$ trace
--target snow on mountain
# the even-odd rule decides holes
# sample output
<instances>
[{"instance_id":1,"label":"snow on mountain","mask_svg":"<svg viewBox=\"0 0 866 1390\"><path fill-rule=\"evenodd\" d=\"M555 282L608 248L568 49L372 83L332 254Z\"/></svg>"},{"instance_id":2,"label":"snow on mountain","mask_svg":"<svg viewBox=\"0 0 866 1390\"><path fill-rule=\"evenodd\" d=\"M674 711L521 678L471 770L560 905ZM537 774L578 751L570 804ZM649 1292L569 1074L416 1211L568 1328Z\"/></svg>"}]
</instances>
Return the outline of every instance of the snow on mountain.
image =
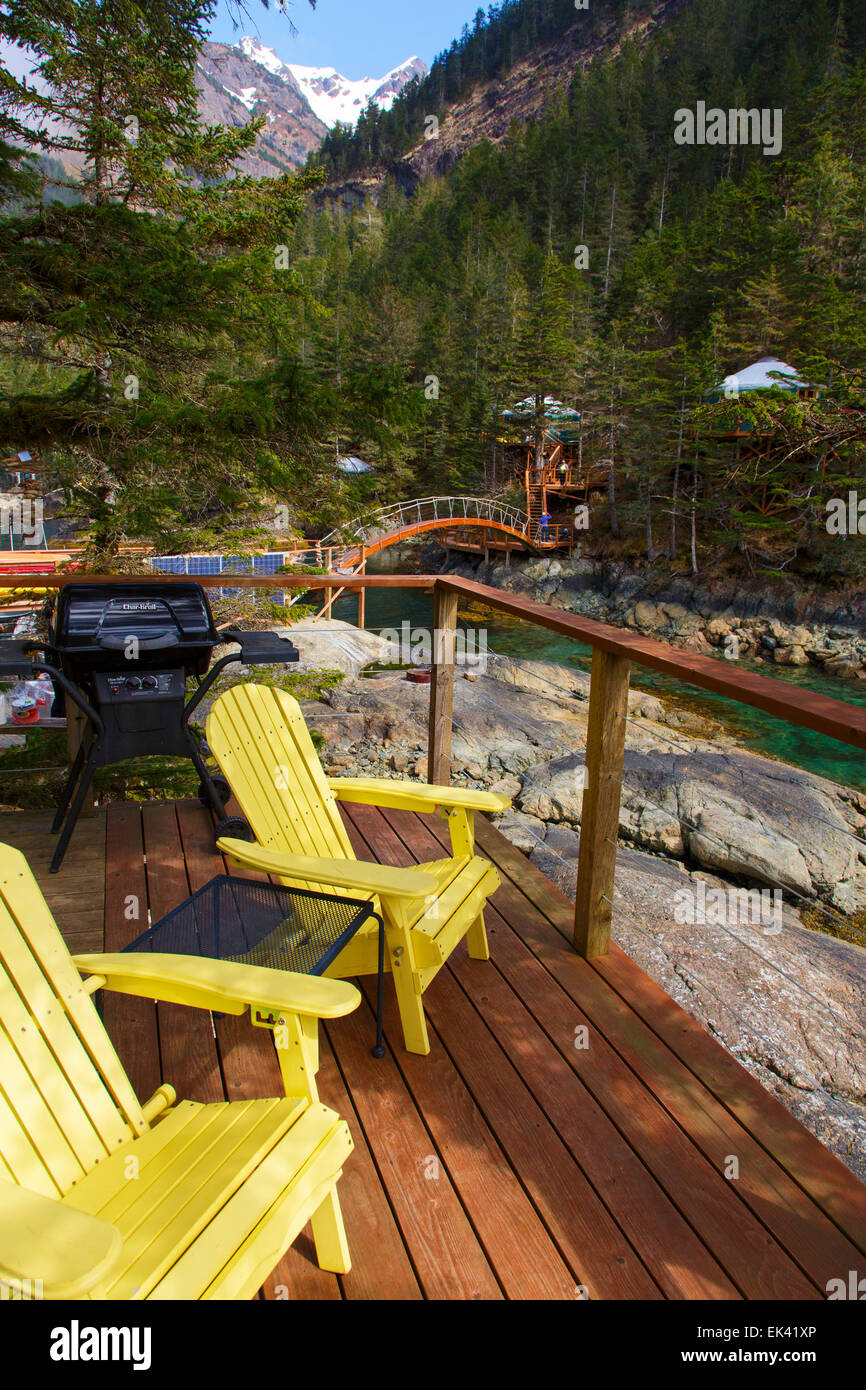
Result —
<instances>
[{"instance_id":1,"label":"snow on mountain","mask_svg":"<svg viewBox=\"0 0 866 1390\"><path fill-rule=\"evenodd\" d=\"M249 36L244 36L238 46L245 57L264 68L270 73L300 90L316 117L330 129L340 122L353 126L369 100L387 111L408 82L415 76L424 76L428 69L416 55L381 78L348 79L331 67L311 67L283 62L275 52Z\"/></svg>"},{"instance_id":2,"label":"snow on mountain","mask_svg":"<svg viewBox=\"0 0 866 1390\"><path fill-rule=\"evenodd\" d=\"M275 176L287 170L298 168L320 143L327 129L317 117L295 82L273 74L267 68L248 59L237 46L209 42L204 45L197 65L196 82L199 94L199 112L203 125L245 126L253 117L265 116L266 124L255 144L241 159L239 167L244 173L257 177Z\"/></svg>"},{"instance_id":3,"label":"snow on mountain","mask_svg":"<svg viewBox=\"0 0 866 1390\"><path fill-rule=\"evenodd\" d=\"M331 129L338 122L354 125L369 100L387 111L411 77L425 74L426 69L417 57L413 57L381 79L365 78L354 81L345 78L333 68L319 68L290 65L291 72L318 118Z\"/></svg>"},{"instance_id":4,"label":"snow on mountain","mask_svg":"<svg viewBox=\"0 0 866 1390\"><path fill-rule=\"evenodd\" d=\"M283 76L290 66L282 61L272 49L267 48L256 39L250 36L244 36L235 47L240 49L244 56L264 67L274 75Z\"/></svg>"}]
</instances>

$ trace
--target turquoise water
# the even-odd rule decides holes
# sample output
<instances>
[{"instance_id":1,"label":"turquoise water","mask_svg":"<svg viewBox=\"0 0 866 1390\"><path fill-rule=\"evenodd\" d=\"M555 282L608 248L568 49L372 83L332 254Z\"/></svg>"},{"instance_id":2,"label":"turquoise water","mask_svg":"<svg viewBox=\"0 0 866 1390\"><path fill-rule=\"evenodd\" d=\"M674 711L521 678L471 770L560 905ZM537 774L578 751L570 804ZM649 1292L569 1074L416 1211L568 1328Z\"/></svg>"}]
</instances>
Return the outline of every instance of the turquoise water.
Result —
<instances>
[{"instance_id":1,"label":"turquoise water","mask_svg":"<svg viewBox=\"0 0 866 1390\"><path fill-rule=\"evenodd\" d=\"M866 790L866 754L827 737L787 723L768 714L645 669L633 667L632 685L663 696L672 695L687 702L691 708L719 721L745 741L752 751L772 756L839 783ZM520 659L552 661L568 667L589 670L591 649L534 625L492 613L484 621L490 651ZM429 629L432 623L432 596L419 590L389 588L367 590L366 627L400 629L404 619L414 627ZM866 683L834 679L820 675L814 667L802 668L769 667L765 664L741 662L742 666L859 706L866 706ZM347 595L335 604L333 617L356 622L357 597ZM479 627L480 623L460 620L461 628ZM673 730L672 740L680 736Z\"/></svg>"}]
</instances>

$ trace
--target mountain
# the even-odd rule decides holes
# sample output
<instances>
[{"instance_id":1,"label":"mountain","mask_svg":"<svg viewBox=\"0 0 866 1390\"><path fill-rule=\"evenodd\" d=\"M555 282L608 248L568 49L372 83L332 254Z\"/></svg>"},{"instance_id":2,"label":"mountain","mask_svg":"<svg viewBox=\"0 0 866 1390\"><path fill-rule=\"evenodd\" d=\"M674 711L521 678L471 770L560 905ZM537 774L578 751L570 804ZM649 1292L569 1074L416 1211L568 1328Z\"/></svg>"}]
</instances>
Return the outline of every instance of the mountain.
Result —
<instances>
[{"instance_id":1,"label":"mountain","mask_svg":"<svg viewBox=\"0 0 866 1390\"><path fill-rule=\"evenodd\" d=\"M289 64L254 38L245 35L237 45L207 42L203 47L196 74L203 122L234 126L247 123L251 118L266 115L266 124L254 149L243 159L242 171L255 176L268 176L301 166L337 122L352 126L369 101L385 111L413 78L424 78L427 68L414 56L382 78L347 79L332 68L317 68Z\"/></svg>"},{"instance_id":2,"label":"mountain","mask_svg":"<svg viewBox=\"0 0 866 1390\"><path fill-rule=\"evenodd\" d=\"M318 198L339 197L350 206L366 197L378 198L384 179L392 179L407 193L431 175L442 176L482 140L502 145L515 123L523 126L538 118L543 109L566 94L577 74L595 63L614 61L625 45L640 51L694 0L626 0L580 7L572 0L504 0L497 11L491 10L485 23L479 10L474 31L465 26L461 39L436 58L428 75L348 132L341 129L329 131L314 159L328 174L328 187ZM439 124L430 131L431 114Z\"/></svg>"},{"instance_id":3,"label":"mountain","mask_svg":"<svg viewBox=\"0 0 866 1390\"><path fill-rule=\"evenodd\" d=\"M245 36L238 46L245 57L285 81L300 88L318 119L331 130L338 122L354 126L361 112L369 101L387 111L410 80L426 76L427 68L417 56L412 57L380 79L365 77L356 81L345 78L332 67L320 68L284 63L273 50L264 47L258 40Z\"/></svg>"}]
</instances>

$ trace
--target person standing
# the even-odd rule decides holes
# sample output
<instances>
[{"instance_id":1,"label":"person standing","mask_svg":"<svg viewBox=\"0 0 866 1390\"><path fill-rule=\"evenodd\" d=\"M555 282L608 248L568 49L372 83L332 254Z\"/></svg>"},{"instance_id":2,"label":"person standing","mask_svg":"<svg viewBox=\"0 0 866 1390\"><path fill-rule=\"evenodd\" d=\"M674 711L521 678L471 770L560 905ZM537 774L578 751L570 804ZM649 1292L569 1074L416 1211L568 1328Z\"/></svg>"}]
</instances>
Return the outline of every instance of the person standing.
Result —
<instances>
[{"instance_id":1,"label":"person standing","mask_svg":"<svg viewBox=\"0 0 866 1390\"><path fill-rule=\"evenodd\" d=\"M543 543L549 540L549 529L551 521L551 514L546 510L542 512L539 520L540 538Z\"/></svg>"}]
</instances>

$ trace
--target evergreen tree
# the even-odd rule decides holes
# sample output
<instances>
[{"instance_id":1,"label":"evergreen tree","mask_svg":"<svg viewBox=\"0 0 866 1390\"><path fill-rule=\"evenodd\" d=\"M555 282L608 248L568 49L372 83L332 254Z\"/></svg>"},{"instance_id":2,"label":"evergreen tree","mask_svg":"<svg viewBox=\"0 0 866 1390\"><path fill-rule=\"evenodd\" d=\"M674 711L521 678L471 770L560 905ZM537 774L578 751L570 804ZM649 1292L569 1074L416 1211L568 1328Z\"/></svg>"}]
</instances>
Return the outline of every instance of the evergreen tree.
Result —
<instances>
[{"instance_id":1,"label":"evergreen tree","mask_svg":"<svg viewBox=\"0 0 866 1390\"><path fill-rule=\"evenodd\" d=\"M406 390L393 372L349 373L340 380L321 379L297 360L299 321L320 311L284 257L312 175L259 182L238 176L202 184L225 173L254 136L256 126L240 131L200 130L195 113L193 63L211 5L193 0L159 0L145 9L124 0L62 0L53 6L12 2L3 9L4 35L33 48L49 89L37 96L7 75L8 111L45 117L26 145L82 158L81 203L20 206L4 219L0 241L0 345L19 367L0 399L0 437L9 451L28 447L52 468L74 515L92 522L94 551L109 559L124 536L181 546L211 514L237 526L272 499L320 500L336 487L328 440L338 431L385 438L387 417L402 420ZM139 118L137 138L129 138L128 119Z\"/></svg>"}]
</instances>

